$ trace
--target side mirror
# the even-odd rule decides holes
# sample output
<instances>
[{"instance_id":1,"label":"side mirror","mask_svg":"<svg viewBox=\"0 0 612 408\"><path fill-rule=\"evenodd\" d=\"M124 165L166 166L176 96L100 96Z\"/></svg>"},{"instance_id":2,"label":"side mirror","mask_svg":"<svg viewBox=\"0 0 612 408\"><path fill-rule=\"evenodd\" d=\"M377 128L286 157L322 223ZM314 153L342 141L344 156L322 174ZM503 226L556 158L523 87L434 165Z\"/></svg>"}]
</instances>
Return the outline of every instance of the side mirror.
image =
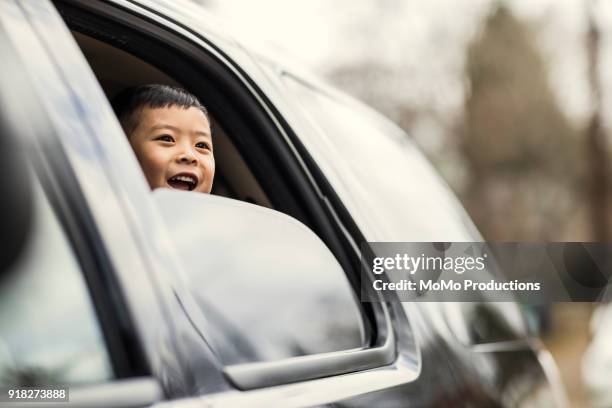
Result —
<instances>
[{"instance_id":1,"label":"side mirror","mask_svg":"<svg viewBox=\"0 0 612 408\"><path fill-rule=\"evenodd\" d=\"M247 353L241 356L228 352L220 357L226 365L255 361L264 361L364 347L365 337L360 309L343 269L325 244L309 229L298 221L282 213L252 204L216 196L164 189L158 189L152 194L163 214L170 236L182 260L195 295L199 298L207 318L214 326L223 323L225 329L212 331L218 347L223 350L222 342L228 343L219 333L231 327L253 343L259 354Z\"/></svg>"}]
</instances>

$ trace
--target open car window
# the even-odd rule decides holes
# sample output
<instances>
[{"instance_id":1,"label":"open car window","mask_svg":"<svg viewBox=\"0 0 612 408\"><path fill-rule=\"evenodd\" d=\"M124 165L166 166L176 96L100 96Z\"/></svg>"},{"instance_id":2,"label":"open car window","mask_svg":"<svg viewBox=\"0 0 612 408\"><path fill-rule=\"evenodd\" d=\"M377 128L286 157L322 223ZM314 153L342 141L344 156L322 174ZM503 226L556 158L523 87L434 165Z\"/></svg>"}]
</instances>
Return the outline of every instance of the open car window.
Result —
<instances>
[{"instance_id":1,"label":"open car window","mask_svg":"<svg viewBox=\"0 0 612 408\"><path fill-rule=\"evenodd\" d=\"M104 42L72 30L74 37L88 61L109 101L122 90L128 87L146 84L161 84L184 87L184 85L154 66L131 54ZM270 208L272 204L251 172L245 162L243 157L227 134L224 127L215 119L215 114L211 113L211 127L213 131L214 152L217 165L212 194L214 194L250 202ZM200 100L206 107L210 107L210 101L204 96L200 96Z\"/></svg>"},{"instance_id":2,"label":"open car window","mask_svg":"<svg viewBox=\"0 0 612 408\"><path fill-rule=\"evenodd\" d=\"M373 313L364 314L364 306L358 302L356 291L357 283L352 264L338 240L338 234L344 232L330 220L309 181L300 171L291 151L284 143L267 111L243 94L251 91L235 79L231 70L216 75L229 77L215 80L205 71L212 68L206 65L196 65L188 69L190 59L173 59L172 67L168 65L163 52L177 52L175 45L158 45L161 50L146 55L125 50L148 50L154 46L141 36L122 40L129 45L111 43L100 34L97 38L83 34L86 30L68 18L67 23L108 99L125 87L148 83L179 84L197 96L207 107L213 119L213 139L217 172L212 193L279 210L298 219L318 234L331 249L341 265L333 275L318 274L316 270L302 276L292 276L290 267L269 275L249 276L248 259L244 260L245 268L240 274L229 276L222 270L208 271L207 275L190 276L194 293L200 300L200 309L208 322L207 331L215 338L222 363L233 366L257 362L273 362L300 357L344 353L319 365L301 361L296 364L310 364L306 369L274 370L274 375L263 375L264 382L252 381L262 373L239 367L232 371L247 388L291 381L283 372L308 373L302 378L312 378L387 364L394 355L391 338L387 330L378 330L387 337L374 338L377 332L372 329ZM384 349L373 358L366 354L355 359L347 351L356 352L385 345ZM279 257L297 256L301 248L278 248ZM242 254L220 252L208 255L223 254L229 260ZM188 275L199 270L188 263L184 263ZM240 352L226 353L222 348L229 344ZM379 310L379 324L389 324ZM343 288L342 297L334 288ZM205 58L201 49L197 56ZM208 256L203 247L201 256ZM234 228L233 222L224 227ZM223 87L242 88L232 90Z\"/></svg>"}]
</instances>

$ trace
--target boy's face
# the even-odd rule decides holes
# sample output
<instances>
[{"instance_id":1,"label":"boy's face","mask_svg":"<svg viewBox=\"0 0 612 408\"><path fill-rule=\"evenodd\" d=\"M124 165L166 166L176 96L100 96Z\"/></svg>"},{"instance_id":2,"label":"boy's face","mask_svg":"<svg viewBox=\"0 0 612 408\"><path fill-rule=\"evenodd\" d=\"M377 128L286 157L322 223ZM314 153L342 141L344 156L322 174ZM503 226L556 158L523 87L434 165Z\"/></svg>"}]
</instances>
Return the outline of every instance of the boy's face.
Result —
<instances>
[{"instance_id":1,"label":"boy's face","mask_svg":"<svg viewBox=\"0 0 612 408\"><path fill-rule=\"evenodd\" d=\"M215 169L210 125L208 120L201 110L195 107L185 108L174 106L166 108L144 108L140 111L138 125L129 136L129 140L151 188L154 189L162 187L207 193L211 191Z\"/></svg>"}]
</instances>

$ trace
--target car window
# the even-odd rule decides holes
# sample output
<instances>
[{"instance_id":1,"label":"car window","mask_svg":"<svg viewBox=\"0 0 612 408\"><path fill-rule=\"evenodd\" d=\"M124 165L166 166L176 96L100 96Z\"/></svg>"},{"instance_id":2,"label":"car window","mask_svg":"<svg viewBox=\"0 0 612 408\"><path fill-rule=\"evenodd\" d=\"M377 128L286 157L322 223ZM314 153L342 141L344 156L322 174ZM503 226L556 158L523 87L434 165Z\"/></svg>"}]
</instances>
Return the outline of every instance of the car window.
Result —
<instances>
[{"instance_id":1,"label":"car window","mask_svg":"<svg viewBox=\"0 0 612 408\"><path fill-rule=\"evenodd\" d=\"M485 344L523 339L527 334L525 323L519 309L512 302L492 302L488 303L470 302L455 303L451 302L444 302L440 304L444 311L447 322L452 331L464 344L469 345Z\"/></svg>"},{"instance_id":2,"label":"car window","mask_svg":"<svg viewBox=\"0 0 612 408\"><path fill-rule=\"evenodd\" d=\"M203 314L210 325L205 334L213 340L216 349L225 365L259 361L272 361L287 358L360 348L367 346L363 315L347 277L340 266L335 274L324 274L317 269L303 275L292 274L290 264L283 270L279 269L255 276L249 266L247 255L240 258L240 252L216 251L197 241L196 256L189 258L180 252L187 273L194 273L192 286L200 301ZM238 103L248 103L237 98L230 104L218 97L216 103L212 93L206 93L203 100L213 114L220 111L226 114L216 116L222 126L226 126L227 135L218 131L218 126L213 129L217 170L215 184L219 183L228 190L228 195L261 205L277 208L299 219L303 212L291 190L284 192L286 174L281 174L271 160L265 160L262 152L268 150L264 142L249 151L260 135L249 137L242 121L246 116ZM78 33L75 37L108 96L125 86L143 83L178 83L173 78L181 78L186 88L197 94L197 85L191 90L185 70L175 71L164 67L158 55L141 55L137 57ZM214 256L221 262L236 262L244 260L244 269L233 269L234 275L224 268L202 270L203 259L209 261ZM193 231L211 230L211 223L204 221L204 215L188 220ZM300 248L278 248L279 258L300 260ZM121 65L139 69L117 71L109 61L116 61L120 57ZM170 212L163 214L171 225L181 218ZM222 226L228 230L239 225L237 220ZM200 85L207 81L203 71L197 78ZM176 246L179 252L184 251L188 246L181 244ZM222 84L207 84L211 90L218 86L222 89ZM271 206L265 193L275 200ZM228 145L230 140L237 143L231 149ZM228 73L231 81L235 81L233 73ZM248 145L239 139L249 139Z\"/></svg>"},{"instance_id":3,"label":"car window","mask_svg":"<svg viewBox=\"0 0 612 408\"><path fill-rule=\"evenodd\" d=\"M305 226L285 215L272 210L228 199L211 196L203 197L158 190L154 193L169 230L169 237L174 244L186 270L190 288L210 326L206 331L224 364L236 364L261 361L268 361L365 347L366 343L360 307L343 269L325 245ZM208 203L208 211L200 210L203 203ZM180 213L195 215L192 217L176 216Z\"/></svg>"},{"instance_id":4,"label":"car window","mask_svg":"<svg viewBox=\"0 0 612 408\"><path fill-rule=\"evenodd\" d=\"M455 198L409 137L399 129L370 110L350 99L337 97L320 90L289 74L284 74L283 80L314 128L321 132L301 132L300 138L328 179L370 241L423 242L446 241L470 241L479 240L469 233L473 226Z\"/></svg>"},{"instance_id":5,"label":"car window","mask_svg":"<svg viewBox=\"0 0 612 408\"><path fill-rule=\"evenodd\" d=\"M232 274L218 273L200 274L199 280L207 282L196 290L202 309L211 325L210 335L224 364L236 364L261 361L272 361L294 357L360 348L365 346L363 327L359 308L351 294L349 285L341 274L326 276L314 269L309 276L295 276L289 270L280 268L267 274L254 274L246 268L241 271L234 270Z\"/></svg>"},{"instance_id":6,"label":"car window","mask_svg":"<svg viewBox=\"0 0 612 408\"><path fill-rule=\"evenodd\" d=\"M307 146L360 226L366 226L369 241L391 242L480 241L479 234L457 200L408 136L402 131L375 113L352 100L334 96L318 89L289 74L285 74L282 79L314 126L321 131L317 138L303 131L301 139ZM447 308L453 329L465 343L474 344L513 340L524 334L524 324L515 305L511 303L501 304L467 303ZM503 316L495 326L491 324L498 316Z\"/></svg>"},{"instance_id":7,"label":"car window","mask_svg":"<svg viewBox=\"0 0 612 408\"><path fill-rule=\"evenodd\" d=\"M113 377L110 361L86 285L76 258L49 201L38 181L33 185L34 211L32 226L27 244L20 256L8 270L4 271L0 281L0 385L6 385L90 384L109 380Z\"/></svg>"}]
</instances>

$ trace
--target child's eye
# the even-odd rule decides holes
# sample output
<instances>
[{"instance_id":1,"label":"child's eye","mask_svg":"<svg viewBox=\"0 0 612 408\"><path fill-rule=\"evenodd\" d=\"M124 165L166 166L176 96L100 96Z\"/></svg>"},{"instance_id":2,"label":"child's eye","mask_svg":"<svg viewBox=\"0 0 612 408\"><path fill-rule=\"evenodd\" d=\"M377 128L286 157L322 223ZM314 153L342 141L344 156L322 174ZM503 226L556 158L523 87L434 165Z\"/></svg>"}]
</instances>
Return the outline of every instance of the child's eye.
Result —
<instances>
[{"instance_id":1,"label":"child's eye","mask_svg":"<svg viewBox=\"0 0 612 408\"><path fill-rule=\"evenodd\" d=\"M175 140L169 135L161 135L154 140L157 140L167 142L172 142Z\"/></svg>"},{"instance_id":2,"label":"child's eye","mask_svg":"<svg viewBox=\"0 0 612 408\"><path fill-rule=\"evenodd\" d=\"M210 148L208 144L204 142L197 142L195 146L196 148L200 148L210 150Z\"/></svg>"}]
</instances>

